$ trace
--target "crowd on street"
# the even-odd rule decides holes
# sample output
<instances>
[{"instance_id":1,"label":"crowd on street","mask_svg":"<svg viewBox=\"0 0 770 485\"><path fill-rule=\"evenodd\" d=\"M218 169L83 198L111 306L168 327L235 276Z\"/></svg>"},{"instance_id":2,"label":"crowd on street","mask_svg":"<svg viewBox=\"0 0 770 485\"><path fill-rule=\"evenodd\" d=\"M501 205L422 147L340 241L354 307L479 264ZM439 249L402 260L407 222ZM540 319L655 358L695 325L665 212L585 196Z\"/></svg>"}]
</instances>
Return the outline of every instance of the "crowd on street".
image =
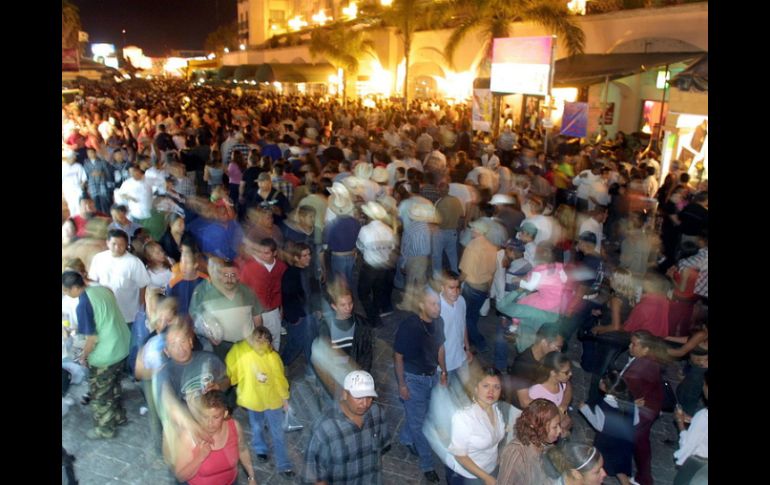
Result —
<instances>
[{"instance_id":1,"label":"crowd on street","mask_svg":"<svg viewBox=\"0 0 770 485\"><path fill-rule=\"evenodd\" d=\"M424 481L437 484L441 472L448 484L599 485L610 475L623 484L653 485L651 427L666 418L679 437L674 485L708 483L708 181L694 175L686 161L673 161L665 174L655 144L633 148L624 134L577 140L502 118L498 135L471 130L471 104L417 99L405 106L399 101L360 101L201 86L178 80L134 80L116 84L87 83L73 103L62 104L62 413L78 401L94 415L88 440L113 440L127 420L121 397L121 379L133 379L141 385L153 447L180 483L222 485L235 483L241 466L255 484L254 462L271 462L283 477L305 484L382 484L382 457L398 442L418 458ZM297 360L326 393L328 404L311 428L303 462L293 462L286 450L293 386L285 370ZM382 385L373 378L374 331L395 315L399 318L391 355L404 419L400 429L390 429L377 399ZM586 401L573 399L572 372L577 367L591 376ZM585 420L596 433L591 443L570 435L575 420ZM478 319L492 314L498 320L494 335L481 333ZM251 441L232 414L241 408L248 417ZM67 387L82 380L88 383L88 394L73 397Z\"/></svg>"}]
</instances>

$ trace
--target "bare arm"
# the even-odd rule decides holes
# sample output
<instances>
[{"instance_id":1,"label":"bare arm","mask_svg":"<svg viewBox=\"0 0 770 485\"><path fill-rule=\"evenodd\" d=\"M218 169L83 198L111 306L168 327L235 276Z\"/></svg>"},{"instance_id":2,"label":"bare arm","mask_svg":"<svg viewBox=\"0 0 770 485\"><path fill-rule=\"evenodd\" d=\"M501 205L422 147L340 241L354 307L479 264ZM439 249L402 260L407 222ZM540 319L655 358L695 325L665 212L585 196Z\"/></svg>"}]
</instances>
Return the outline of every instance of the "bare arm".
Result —
<instances>
[{"instance_id":1,"label":"bare arm","mask_svg":"<svg viewBox=\"0 0 770 485\"><path fill-rule=\"evenodd\" d=\"M440 383L443 387L447 385L448 376L446 368L445 359L445 348L442 344L438 352L438 362L441 369L440 379Z\"/></svg>"},{"instance_id":2,"label":"bare arm","mask_svg":"<svg viewBox=\"0 0 770 485\"><path fill-rule=\"evenodd\" d=\"M691 337L686 342L683 346L678 349L667 349L668 354L673 357L682 357L690 353L694 349L701 343L707 339L707 333L704 331L699 331ZM666 340L676 341L675 340L676 337L667 337Z\"/></svg>"},{"instance_id":3,"label":"bare arm","mask_svg":"<svg viewBox=\"0 0 770 485\"><path fill-rule=\"evenodd\" d=\"M522 409L526 409L533 400L529 396L529 388L524 388L517 391L516 390L518 399Z\"/></svg>"},{"instance_id":4,"label":"bare arm","mask_svg":"<svg viewBox=\"0 0 770 485\"><path fill-rule=\"evenodd\" d=\"M567 382L561 405L559 406L563 413L566 413L572 400L573 394L573 390L571 382Z\"/></svg>"},{"instance_id":5,"label":"bare arm","mask_svg":"<svg viewBox=\"0 0 770 485\"><path fill-rule=\"evenodd\" d=\"M80 360L81 365L87 365L87 361L88 357L93 350L98 340L97 335L89 335L86 339L83 350L81 355Z\"/></svg>"},{"instance_id":6,"label":"bare arm","mask_svg":"<svg viewBox=\"0 0 770 485\"><path fill-rule=\"evenodd\" d=\"M618 331L622 331L623 329L621 318L621 312L622 302L614 296L609 303L611 314L611 324L608 326L600 326L594 327L594 334L597 335L609 332Z\"/></svg>"}]
</instances>

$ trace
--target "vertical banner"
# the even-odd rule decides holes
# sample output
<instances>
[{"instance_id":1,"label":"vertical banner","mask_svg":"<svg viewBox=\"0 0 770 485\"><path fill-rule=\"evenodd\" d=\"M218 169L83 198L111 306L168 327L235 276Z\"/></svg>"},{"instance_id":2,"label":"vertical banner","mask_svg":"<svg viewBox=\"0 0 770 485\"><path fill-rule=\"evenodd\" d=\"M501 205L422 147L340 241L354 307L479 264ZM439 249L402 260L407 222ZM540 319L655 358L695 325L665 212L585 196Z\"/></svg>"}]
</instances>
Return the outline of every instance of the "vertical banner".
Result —
<instances>
[{"instance_id":1,"label":"vertical banner","mask_svg":"<svg viewBox=\"0 0 770 485\"><path fill-rule=\"evenodd\" d=\"M474 89L472 112L472 129L477 131L492 132L492 127L493 98L491 89Z\"/></svg>"},{"instance_id":2,"label":"vertical banner","mask_svg":"<svg viewBox=\"0 0 770 485\"><path fill-rule=\"evenodd\" d=\"M549 36L529 37L495 38L493 42L493 56L491 70L490 88L493 93L517 93L544 96L549 94L550 76L552 65L552 55L553 37Z\"/></svg>"},{"instance_id":3,"label":"vertical banner","mask_svg":"<svg viewBox=\"0 0 770 485\"><path fill-rule=\"evenodd\" d=\"M582 138L587 137L588 115L588 103L582 102L565 102L564 110L562 118L562 123L561 134L567 136Z\"/></svg>"}]
</instances>

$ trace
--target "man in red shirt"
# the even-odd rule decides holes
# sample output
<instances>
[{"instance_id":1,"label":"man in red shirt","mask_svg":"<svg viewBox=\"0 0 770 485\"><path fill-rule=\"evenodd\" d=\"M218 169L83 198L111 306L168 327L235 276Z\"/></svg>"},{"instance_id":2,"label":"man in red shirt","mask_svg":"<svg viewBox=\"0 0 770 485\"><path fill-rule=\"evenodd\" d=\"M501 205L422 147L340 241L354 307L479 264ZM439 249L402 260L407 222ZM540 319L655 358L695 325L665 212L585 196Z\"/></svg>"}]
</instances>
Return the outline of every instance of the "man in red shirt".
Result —
<instances>
[{"instance_id":1,"label":"man in red shirt","mask_svg":"<svg viewBox=\"0 0 770 485\"><path fill-rule=\"evenodd\" d=\"M266 238L259 241L253 251L241 265L241 282L253 290L265 311L261 314L264 327L269 329L273 337L273 346L277 352L280 346L282 316L281 311L281 282L283 274L287 270L287 265L277 257L277 243L271 238Z\"/></svg>"},{"instance_id":2,"label":"man in red shirt","mask_svg":"<svg viewBox=\"0 0 770 485\"><path fill-rule=\"evenodd\" d=\"M645 276L643 287L643 295L640 300L634 307L625 323L623 325L623 330L627 332L634 332L640 330L647 330L656 337L663 338L669 336L669 302L664 292L662 278L656 275L649 274Z\"/></svg>"}]
</instances>

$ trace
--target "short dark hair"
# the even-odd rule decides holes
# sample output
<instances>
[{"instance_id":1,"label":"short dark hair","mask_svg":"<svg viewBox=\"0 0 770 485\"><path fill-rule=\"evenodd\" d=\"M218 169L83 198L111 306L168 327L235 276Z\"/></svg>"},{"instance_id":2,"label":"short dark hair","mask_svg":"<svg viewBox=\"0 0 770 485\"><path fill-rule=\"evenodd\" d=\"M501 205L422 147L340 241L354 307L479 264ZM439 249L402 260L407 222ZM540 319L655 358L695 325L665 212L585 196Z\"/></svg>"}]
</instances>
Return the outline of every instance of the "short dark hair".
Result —
<instances>
[{"instance_id":1,"label":"short dark hair","mask_svg":"<svg viewBox=\"0 0 770 485\"><path fill-rule=\"evenodd\" d=\"M120 229L112 229L108 231L108 239L115 238L121 238L125 240L128 245L129 239L128 234L124 231Z\"/></svg>"},{"instance_id":2,"label":"short dark hair","mask_svg":"<svg viewBox=\"0 0 770 485\"><path fill-rule=\"evenodd\" d=\"M270 238L262 238L258 243L259 246L266 247L270 248L271 251L276 251L278 247L276 242L274 239Z\"/></svg>"},{"instance_id":3,"label":"short dark hair","mask_svg":"<svg viewBox=\"0 0 770 485\"><path fill-rule=\"evenodd\" d=\"M66 271L62 273L62 285L65 289L69 290L73 288L84 288L86 285L83 276L79 272L73 271Z\"/></svg>"},{"instance_id":4,"label":"short dark hair","mask_svg":"<svg viewBox=\"0 0 770 485\"><path fill-rule=\"evenodd\" d=\"M536 333L535 342L539 342L540 340L545 339L549 342L553 342L561 335L560 330L558 326L553 324L544 324L538 329Z\"/></svg>"}]
</instances>

